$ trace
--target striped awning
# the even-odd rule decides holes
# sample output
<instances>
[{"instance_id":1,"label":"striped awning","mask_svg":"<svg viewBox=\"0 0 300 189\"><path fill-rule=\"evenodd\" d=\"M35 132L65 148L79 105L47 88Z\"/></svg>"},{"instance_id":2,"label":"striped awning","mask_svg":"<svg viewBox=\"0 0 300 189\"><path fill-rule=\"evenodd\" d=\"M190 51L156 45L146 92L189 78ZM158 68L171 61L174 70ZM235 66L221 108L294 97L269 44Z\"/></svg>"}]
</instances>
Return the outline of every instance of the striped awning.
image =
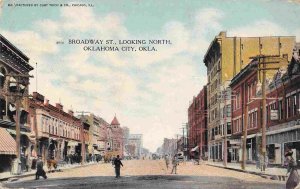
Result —
<instances>
[{"instance_id":1,"label":"striped awning","mask_svg":"<svg viewBox=\"0 0 300 189\"><path fill-rule=\"evenodd\" d=\"M16 153L16 143L14 139L8 132L5 128L0 128L0 154L15 155Z\"/></svg>"}]
</instances>

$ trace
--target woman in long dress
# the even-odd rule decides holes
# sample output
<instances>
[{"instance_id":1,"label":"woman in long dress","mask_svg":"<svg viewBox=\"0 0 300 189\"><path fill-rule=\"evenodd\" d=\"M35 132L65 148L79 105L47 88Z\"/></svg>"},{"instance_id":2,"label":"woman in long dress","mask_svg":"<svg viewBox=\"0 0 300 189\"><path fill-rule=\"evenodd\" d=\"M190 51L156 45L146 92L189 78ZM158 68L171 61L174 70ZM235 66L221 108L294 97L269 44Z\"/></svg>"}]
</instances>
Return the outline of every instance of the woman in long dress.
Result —
<instances>
[{"instance_id":1,"label":"woman in long dress","mask_svg":"<svg viewBox=\"0 0 300 189\"><path fill-rule=\"evenodd\" d=\"M295 160L293 159L292 154L293 156L293 151L290 150L286 152L285 156L287 160L288 164L287 172L290 173L286 183L286 189L295 189L299 187L298 185L300 181L299 175L297 169L297 164Z\"/></svg>"}]
</instances>

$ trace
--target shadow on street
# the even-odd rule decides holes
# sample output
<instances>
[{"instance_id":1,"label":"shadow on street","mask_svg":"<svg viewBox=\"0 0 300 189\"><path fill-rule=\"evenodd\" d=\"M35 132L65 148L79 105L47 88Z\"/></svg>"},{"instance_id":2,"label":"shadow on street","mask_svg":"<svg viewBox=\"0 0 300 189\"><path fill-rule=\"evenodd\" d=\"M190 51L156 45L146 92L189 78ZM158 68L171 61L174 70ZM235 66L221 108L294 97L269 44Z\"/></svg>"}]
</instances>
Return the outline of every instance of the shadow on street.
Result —
<instances>
[{"instance_id":1,"label":"shadow on street","mask_svg":"<svg viewBox=\"0 0 300 189\"><path fill-rule=\"evenodd\" d=\"M18 181L4 184L4 187L13 188L31 188L36 189L45 188L71 189L88 188L99 188L104 189L119 188L132 189L138 188L149 189L159 188L166 189L183 189L181 188L190 189L197 189L201 188L206 189L264 189L268 188L273 189L280 189L284 188L285 184L283 183L276 183L268 182L264 183L254 182L248 182L228 177L218 177L196 176L162 175L136 176L125 176L117 179L111 176L83 177L73 177L56 179L38 180L39 181L34 180L19 182Z\"/></svg>"}]
</instances>

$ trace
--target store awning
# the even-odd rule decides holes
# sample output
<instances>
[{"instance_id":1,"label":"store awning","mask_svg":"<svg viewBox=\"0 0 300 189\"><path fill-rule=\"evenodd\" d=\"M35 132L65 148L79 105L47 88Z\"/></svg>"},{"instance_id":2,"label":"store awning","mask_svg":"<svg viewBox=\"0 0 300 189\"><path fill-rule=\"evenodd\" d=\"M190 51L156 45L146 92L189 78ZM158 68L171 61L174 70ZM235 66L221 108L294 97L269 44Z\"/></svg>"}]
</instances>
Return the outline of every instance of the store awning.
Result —
<instances>
[{"instance_id":1,"label":"store awning","mask_svg":"<svg viewBox=\"0 0 300 189\"><path fill-rule=\"evenodd\" d=\"M192 150L191 148L191 152L197 151L199 148L199 146L194 147Z\"/></svg>"},{"instance_id":2,"label":"store awning","mask_svg":"<svg viewBox=\"0 0 300 189\"><path fill-rule=\"evenodd\" d=\"M78 144L78 142L74 141L69 141L68 144L68 146L77 146Z\"/></svg>"},{"instance_id":3,"label":"store awning","mask_svg":"<svg viewBox=\"0 0 300 189\"><path fill-rule=\"evenodd\" d=\"M8 132L5 128L0 128L0 154L13 155L17 154L16 153L16 143L14 139Z\"/></svg>"}]
</instances>

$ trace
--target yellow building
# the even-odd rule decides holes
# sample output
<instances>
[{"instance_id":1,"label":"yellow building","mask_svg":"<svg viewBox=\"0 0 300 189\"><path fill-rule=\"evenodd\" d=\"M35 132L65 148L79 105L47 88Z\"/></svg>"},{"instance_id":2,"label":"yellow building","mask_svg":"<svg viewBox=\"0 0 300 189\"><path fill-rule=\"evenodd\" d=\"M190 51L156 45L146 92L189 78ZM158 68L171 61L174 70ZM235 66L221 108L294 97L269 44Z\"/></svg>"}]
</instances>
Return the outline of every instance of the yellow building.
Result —
<instances>
[{"instance_id":1,"label":"yellow building","mask_svg":"<svg viewBox=\"0 0 300 189\"><path fill-rule=\"evenodd\" d=\"M221 94L225 92L231 79L237 74L251 61L250 57L261 55L279 55L280 57L284 57L290 60L291 58L296 39L295 36L277 36L255 37L227 37L226 32L220 32L211 43L204 57L204 62L207 68L207 74L208 82L207 86L208 114L208 151L209 159L223 160L224 139L225 129L229 131L231 124L230 114L227 118L227 113L224 113L224 111L230 110L230 100L223 99L229 97ZM226 133L230 135L230 131Z\"/></svg>"}]
</instances>

